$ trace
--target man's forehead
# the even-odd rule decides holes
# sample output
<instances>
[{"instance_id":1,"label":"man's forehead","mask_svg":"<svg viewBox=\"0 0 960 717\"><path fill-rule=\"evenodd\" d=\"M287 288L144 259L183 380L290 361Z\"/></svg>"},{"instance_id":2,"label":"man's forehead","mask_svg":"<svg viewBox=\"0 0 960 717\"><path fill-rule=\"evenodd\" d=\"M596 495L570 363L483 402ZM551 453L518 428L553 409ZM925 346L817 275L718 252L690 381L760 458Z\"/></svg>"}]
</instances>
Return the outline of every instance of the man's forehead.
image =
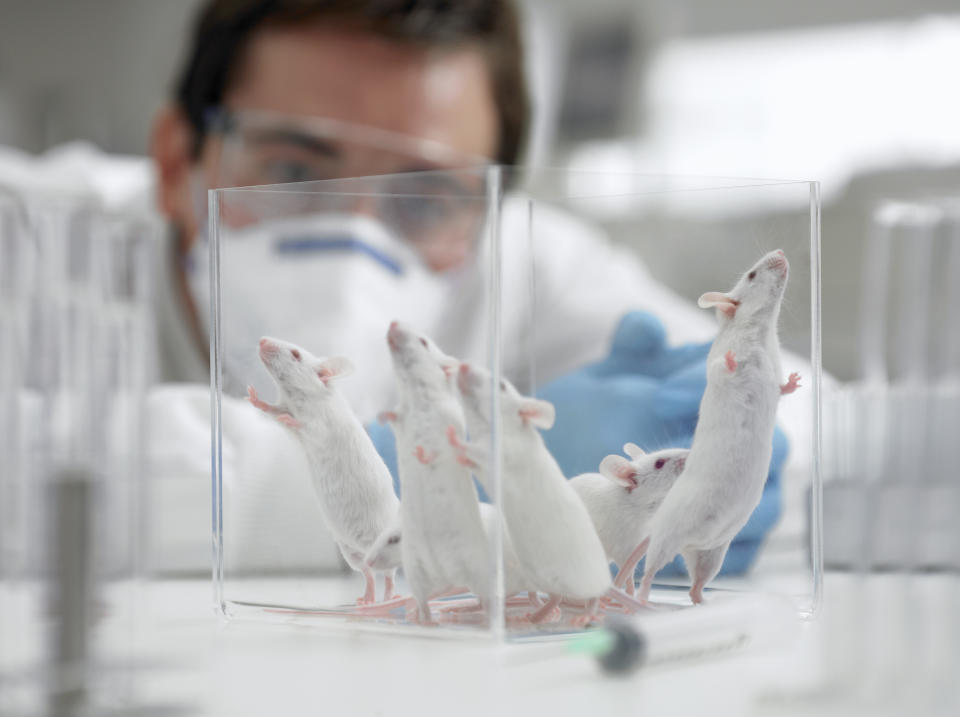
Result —
<instances>
[{"instance_id":1,"label":"man's forehead","mask_svg":"<svg viewBox=\"0 0 960 717\"><path fill-rule=\"evenodd\" d=\"M497 126L488 69L482 51L472 46L445 52L381 38L369 32L327 24L313 23L301 26L264 28L253 35L224 102L232 109L255 109L306 116L327 117L439 142L466 153L489 156L495 151Z\"/></svg>"}]
</instances>

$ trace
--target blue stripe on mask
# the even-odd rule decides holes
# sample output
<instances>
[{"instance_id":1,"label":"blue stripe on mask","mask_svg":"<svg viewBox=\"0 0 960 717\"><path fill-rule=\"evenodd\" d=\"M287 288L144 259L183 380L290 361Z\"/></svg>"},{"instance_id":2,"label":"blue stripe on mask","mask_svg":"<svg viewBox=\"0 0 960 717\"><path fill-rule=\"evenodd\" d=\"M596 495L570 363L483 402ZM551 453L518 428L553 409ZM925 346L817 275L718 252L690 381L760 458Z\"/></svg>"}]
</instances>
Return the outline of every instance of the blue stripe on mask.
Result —
<instances>
[{"instance_id":1,"label":"blue stripe on mask","mask_svg":"<svg viewBox=\"0 0 960 717\"><path fill-rule=\"evenodd\" d=\"M313 237L292 237L275 240L274 249L278 254L303 254L312 252L333 251L349 251L363 253L376 261L389 271L399 276L404 273L403 267L396 260L377 249L354 238L349 237L329 239Z\"/></svg>"}]
</instances>

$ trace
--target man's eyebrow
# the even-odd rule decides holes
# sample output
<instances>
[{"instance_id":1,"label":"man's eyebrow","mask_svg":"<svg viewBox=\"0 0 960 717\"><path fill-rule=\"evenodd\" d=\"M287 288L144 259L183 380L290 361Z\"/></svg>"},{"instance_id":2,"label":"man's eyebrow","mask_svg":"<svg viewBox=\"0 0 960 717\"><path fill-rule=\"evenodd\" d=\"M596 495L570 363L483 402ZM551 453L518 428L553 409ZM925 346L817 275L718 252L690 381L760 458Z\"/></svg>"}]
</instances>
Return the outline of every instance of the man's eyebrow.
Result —
<instances>
[{"instance_id":1,"label":"man's eyebrow","mask_svg":"<svg viewBox=\"0 0 960 717\"><path fill-rule=\"evenodd\" d=\"M320 154L330 157L336 157L340 155L340 150L334 143L323 138L294 130L279 128L260 128L251 130L249 138L252 143L259 144L281 144L294 146L316 154Z\"/></svg>"}]
</instances>

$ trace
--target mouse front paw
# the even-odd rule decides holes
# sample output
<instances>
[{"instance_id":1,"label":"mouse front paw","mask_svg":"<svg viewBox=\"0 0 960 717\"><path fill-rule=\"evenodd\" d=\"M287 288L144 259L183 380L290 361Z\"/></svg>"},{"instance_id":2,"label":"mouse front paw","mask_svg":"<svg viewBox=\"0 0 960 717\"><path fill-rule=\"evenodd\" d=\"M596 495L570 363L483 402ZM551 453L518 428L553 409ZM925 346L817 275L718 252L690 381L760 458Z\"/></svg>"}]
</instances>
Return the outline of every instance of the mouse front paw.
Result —
<instances>
[{"instance_id":1,"label":"mouse front paw","mask_svg":"<svg viewBox=\"0 0 960 717\"><path fill-rule=\"evenodd\" d=\"M780 394L784 395L792 393L798 388L800 387L800 374L795 372L790 374L786 383L780 386Z\"/></svg>"},{"instance_id":2,"label":"mouse front paw","mask_svg":"<svg viewBox=\"0 0 960 717\"><path fill-rule=\"evenodd\" d=\"M398 419L398 414L394 411L385 410L387 411L382 411L377 414L377 421L382 424L387 424L396 422Z\"/></svg>"},{"instance_id":3,"label":"mouse front paw","mask_svg":"<svg viewBox=\"0 0 960 717\"><path fill-rule=\"evenodd\" d=\"M290 414L284 413L277 415L277 420L281 423L291 428L300 428L302 424Z\"/></svg>"},{"instance_id":4,"label":"mouse front paw","mask_svg":"<svg viewBox=\"0 0 960 717\"><path fill-rule=\"evenodd\" d=\"M269 412L269 405L260 399L255 389L252 385L247 388L247 398L250 403L261 410Z\"/></svg>"},{"instance_id":5,"label":"mouse front paw","mask_svg":"<svg viewBox=\"0 0 960 717\"><path fill-rule=\"evenodd\" d=\"M727 369L732 373L736 371L737 365L735 358L734 352L731 350L726 353L724 357L726 363Z\"/></svg>"},{"instance_id":6,"label":"mouse front paw","mask_svg":"<svg viewBox=\"0 0 960 717\"><path fill-rule=\"evenodd\" d=\"M475 468L476 464L468 455L468 446L459 439L455 427L451 425L447 429L447 434L448 442L454 450L455 459L459 465L470 468Z\"/></svg>"},{"instance_id":7,"label":"mouse front paw","mask_svg":"<svg viewBox=\"0 0 960 717\"><path fill-rule=\"evenodd\" d=\"M417 445L414 451L414 456L418 461L424 465L429 465L435 460L437 456L428 454L423 445Z\"/></svg>"}]
</instances>

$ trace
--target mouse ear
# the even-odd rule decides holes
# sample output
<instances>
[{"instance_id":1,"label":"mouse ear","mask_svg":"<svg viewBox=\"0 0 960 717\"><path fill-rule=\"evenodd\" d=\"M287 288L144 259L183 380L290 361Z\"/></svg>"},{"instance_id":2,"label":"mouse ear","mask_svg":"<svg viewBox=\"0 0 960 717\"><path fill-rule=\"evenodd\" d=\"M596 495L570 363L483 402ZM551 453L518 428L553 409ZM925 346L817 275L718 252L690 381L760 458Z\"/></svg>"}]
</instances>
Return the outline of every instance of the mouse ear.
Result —
<instances>
[{"instance_id":1,"label":"mouse ear","mask_svg":"<svg viewBox=\"0 0 960 717\"><path fill-rule=\"evenodd\" d=\"M700 296L697 303L700 308L715 308L727 316L732 318L736 311L737 306L737 302L728 295L721 292L707 292Z\"/></svg>"},{"instance_id":2,"label":"mouse ear","mask_svg":"<svg viewBox=\"0 0 960 717\"><path fill-rule=\"evenodd\" d=\"M345 357L331 357L319 363L316 370L319 377L325 384L334 379L342 378L348 376L354 372L354 367L351 361Z\"/></svg>"},{"instance_id":3,"label":"mouse ear","mask_svg":"<svg viewBox=\"0 0 960 717\"><path fill-rule=\"evenodd\" d=\"M697 302L700 308L711 308L727 304L733 304L733 300L727 295L721 292L706 292L700 296Z\"/></svg>"},{"instance_id":4,"label":"mouse ear","mask_svg":"<svg viewBox=\"0 0 960 717\"><path fill-rule=\"evenodd\" d=\"M638 470L626 459L618 455L609 455L602 460L599 468L600 474L622 487L626 488L628 492L632 491L638 484Z\"/></svg>"},{"instance_id":5,"label":"mouse ear","mask_svg":"<svg viewBox=\"0 0 960 717\"><path fill-rule=\"evenodd\" d=\"M548 430L553 426L555 419L555 409L552 403L543 400L531 398L525 398L520 404L518 412L525 425L529 423L536 427L544 430Z\"/></svg>"},{"instance_id":6,"label":"mouse ear","mask_svg":"<svg viewBox=\"0 0 960 717\"><path fill-rule=\"evenodd\" d=\"M631 442L627 442L623 447L623 452L631 458L631 459L635 459L641 456L646 455L644 451L637 445Z\"/></svg>"}]
</instances>

